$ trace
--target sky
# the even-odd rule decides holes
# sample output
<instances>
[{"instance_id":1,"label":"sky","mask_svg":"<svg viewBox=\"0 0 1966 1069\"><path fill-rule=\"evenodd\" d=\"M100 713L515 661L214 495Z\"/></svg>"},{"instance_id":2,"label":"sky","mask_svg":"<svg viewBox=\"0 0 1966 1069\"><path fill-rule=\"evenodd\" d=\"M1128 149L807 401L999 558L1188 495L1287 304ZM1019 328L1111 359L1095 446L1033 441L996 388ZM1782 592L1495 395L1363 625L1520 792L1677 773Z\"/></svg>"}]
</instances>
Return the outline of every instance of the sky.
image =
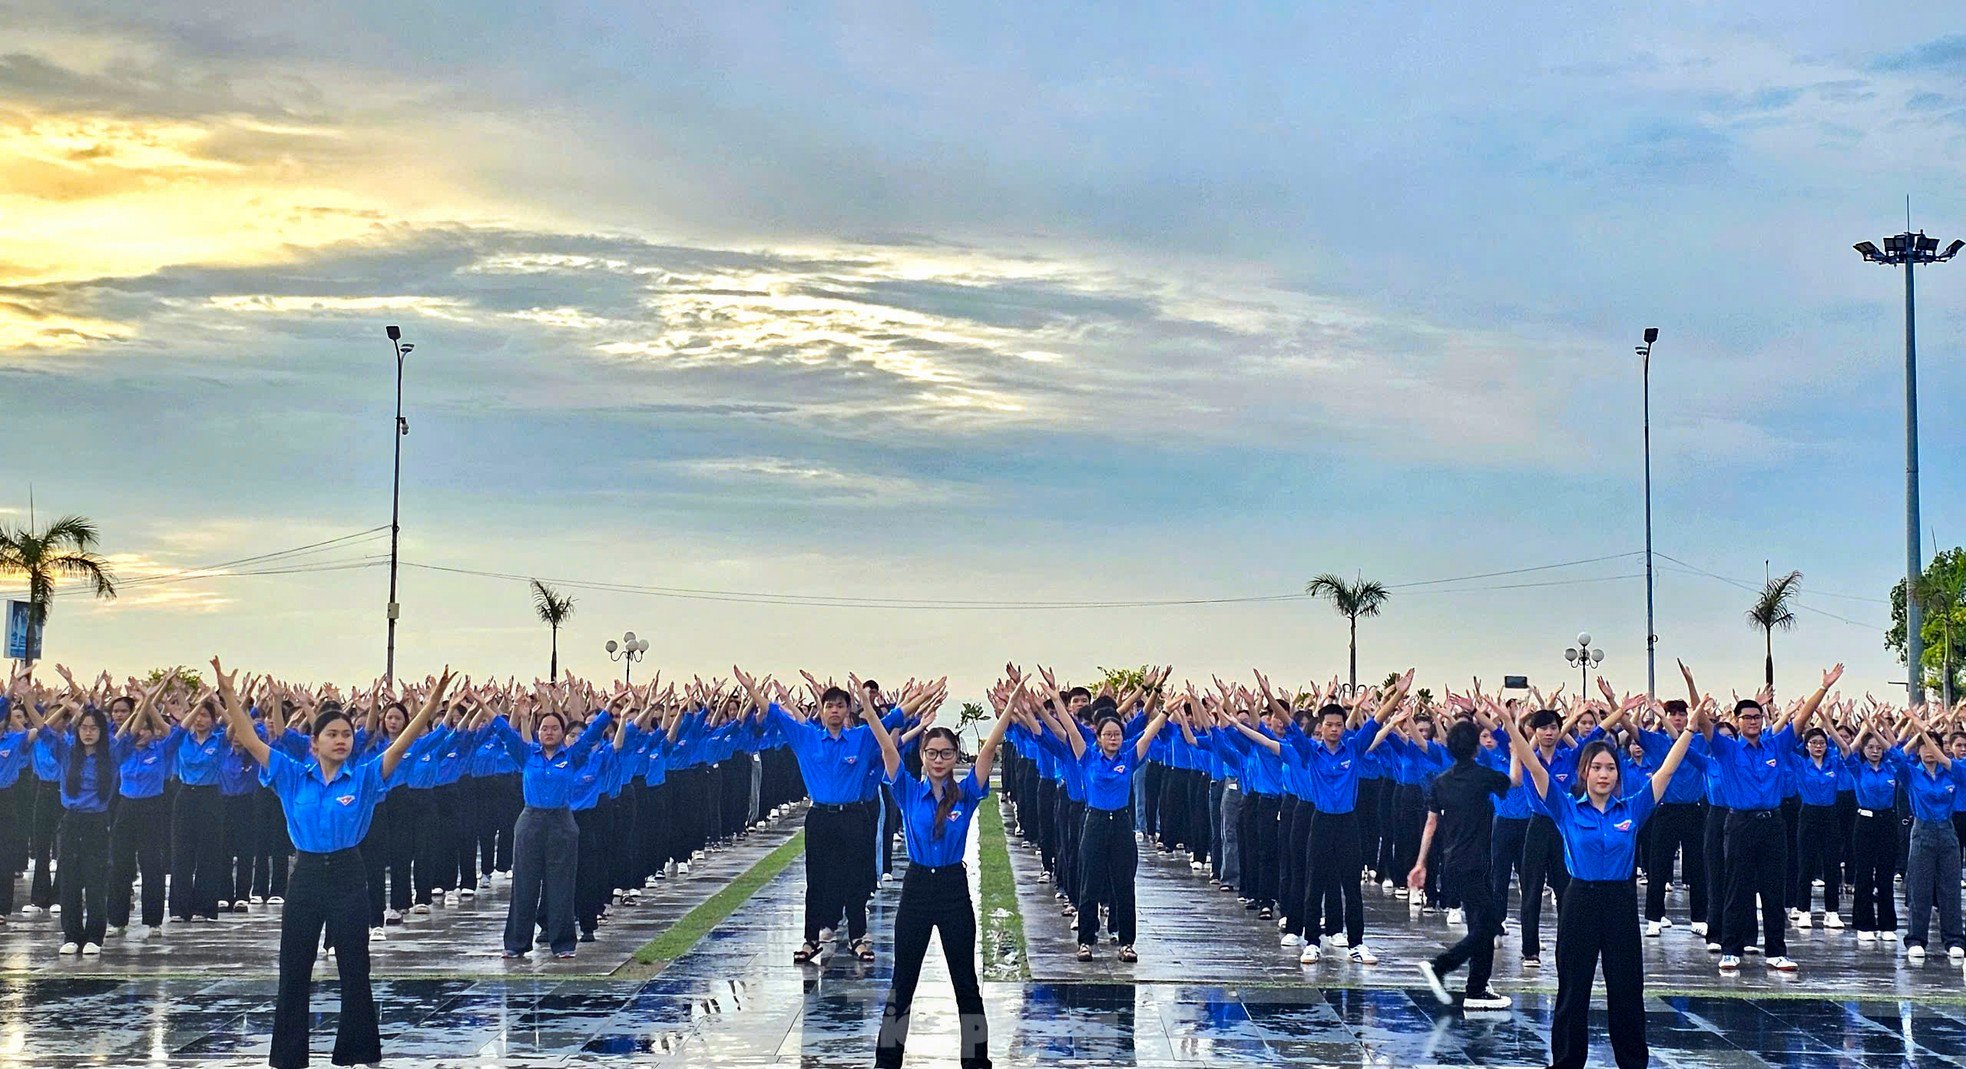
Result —
<instances>
[{"instance_id":1,"label":"sky","mask_svg":"<svg viewBox=\"0 0 1966 1069\"><path fill-rule=\"evenodd\" d=\"M395 375L385 323L406 339L399 673L545 674L549 632L531 613L525 578L560 581L578 600L560 649L573 672L613 674L601 643L632 629L653 644L639 675L759 671L937 677L974 696L1012 659L1082 678L1101 666L1170 663L1187 676L1247 671L1306 684L1344 670L1345 620L1297 593L1320 571L1376 578L1394 589L1384 615L1360 624L1361 677L1417 666L1435 692L1513 673L1577 687L1562 650L1588 629L1620 690L1645 687L1640 331L1660 327L1650 388L1661 690L1685 656L1714 691L1758 686L1762 646L1743 614L1766 573L1804 572L1798 626L1775 637L1778 682L1796 694L1841 660L1852 692L1905 678L1881 639L1904 560L1902 277L1850 251L1905 226L1966 238L1966 44L1953 5L1582 5L916 4L0 2L0 524L85 513L127 587L114 603L59 595L45 656L120 674L211 657L296 678L370 679L383 667ZM1962 261L1919 272L1926 549L1966 542Z\"/></svg>"}]
</instances>

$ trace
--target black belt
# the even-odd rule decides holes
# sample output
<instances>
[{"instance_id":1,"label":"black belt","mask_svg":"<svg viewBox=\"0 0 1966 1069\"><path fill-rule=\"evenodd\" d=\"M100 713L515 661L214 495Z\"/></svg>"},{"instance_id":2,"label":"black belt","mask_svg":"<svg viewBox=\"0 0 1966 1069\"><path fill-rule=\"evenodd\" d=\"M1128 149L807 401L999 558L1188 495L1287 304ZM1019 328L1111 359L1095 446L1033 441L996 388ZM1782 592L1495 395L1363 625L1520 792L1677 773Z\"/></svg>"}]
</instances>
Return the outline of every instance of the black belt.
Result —
<instances>
[{"instance_id":1,"label":"black belt","mask_svg":"<svg viewBox=\"0 0 1966 1069\"><path fill-rule=\"evenodd\" d=\"M940 876L967 872L965 862L959 861L948 865L938 866L928 866L911 863L905 876L913 876L917 873L927 876Z\"/></svg>"},{"instance_id":2,"label":"black belt","mask_svg":"<svg viewBox=\"0 0 1966 1069\"><path fill-rule=\"evenodd\" d=\"M1771 819L1779 816L1779 809L1737 809L1729 810L1730 815L1759 820Z\"/></svg>"},{"instance_id":3,"label":"black belt","mask_svg":"<svg viewBox=\"0 0 1966 1069\"><path fill-rule=\"evenodd\" d=\"M315 852L300 850L295 851L296 858L301 862L318 863L332 863L361 860L361 855L359 849L351 847L328 852Z\"/></svg>"},{"instance_id":4,"label":"black belt","mask_svg":"<svg viewBox=\"0 0 1966 1069\"><path fill-rule=\"evenodd\" d=\"M1123 816L1130 818L1131 814L1129 809L1121 809L1109 810L1087 807L1085 815L1089 818L1118 819Z\"/></svg>"},{"instance_id":5,"label":"black belt","mask_svg":"<svg viewBox=\"0 0 1966 1069\"><path fill-rule=\"evenodd\" d=\"M1590 889L1611 889L1626 888L1634 886L1634 880L1630 877L1620 880L1586 880L1573 877L1569 880L1570 885Z\"/></svg>"},{"instance_id":6,"label":"black belt","mask_svg":"<svg viewBox=\"0 0 1966 1069\"><path fill-rule=\"evenodd\" d=\"M874 803L867 801L858 801L849 803L837 804L813 803L812 809L817 811L841 813L865 809Z\"/></svg>"}]
</instances>

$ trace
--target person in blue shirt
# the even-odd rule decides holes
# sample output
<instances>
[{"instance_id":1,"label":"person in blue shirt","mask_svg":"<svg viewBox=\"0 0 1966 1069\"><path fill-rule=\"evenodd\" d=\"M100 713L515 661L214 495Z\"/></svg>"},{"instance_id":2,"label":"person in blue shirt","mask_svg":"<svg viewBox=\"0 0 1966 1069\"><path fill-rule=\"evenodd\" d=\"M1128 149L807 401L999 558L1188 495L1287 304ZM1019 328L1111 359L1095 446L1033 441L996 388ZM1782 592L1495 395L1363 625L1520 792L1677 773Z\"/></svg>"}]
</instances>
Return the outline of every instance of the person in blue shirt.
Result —
<instances>
[{"instance_id":1,"label":"person in blue shirt","mask_svg":"<svg viewBox=\"0 0 1966 1069\"><path fill-rule=\"evenodd\" d=\"M1029 698L1021 681L1005 698L995 691L990 695L996 718L990 735L979 745L970 772L958 781L954 770L961 753L959 736L946 727L928 727L920 736L921 774L908 773L895 740L881 720L876 703L863 704L862 717L878 744L886 779L900 810L909 861L895 917L893 974L876 1046L876 1069L901 1069L910 1023L912 1001L931 934L939 932L944 958L951 976L960 1022L959 1064L965 1069L989 1069L987 1021L976 970L976 917L969 895L965 854L972 819L986 796L995 755L1014 714Z\"/></svg>"},{"instance_id":2,"label":"person in blue shirt","mask_svg":"<svg viewBox=\"0 0 1966 1069\"><path fill-rule=\"evenodd\" d=\"M221 756L227 744L223 733L214 726L220 712L214 699L207 697L195 702L166 738L166 748L178 786L172 804L169 912L176 920L217 919L218 903L228 882L224 868L225 831L219 784Z\"/></svg>"},{"instance_id":3,"label":"person in blue shirt","mask_svg":"<svg viewBox=\"0 0 1966 1069\"><path fill-rule=\"evenodd\" d=\"M1793 972L1798 965L1786 955L1786 905L1788 897L1787 832L1780 813L1783 772L1794 744L1793 722L1807 723L1842 673L1840 664L1824 672L1822 685L1789 716L1769 716L1759 699L1745 698L1736 702L1737 739L1718 734L1709 720L1703 732L1730 806L1725 831L1727 882L1719 964L1721 971L1735 971L1754 926L1755 902L1759 899L1768 969ZM1679 663L1692 702L1702 701L1689 668ZM1768 731L1770 719L1783 721Z\"/></svg>"},{"instance_id":4,"label":"person in blue shirt","mask_svg":"<svg viewBox=\"0 0 1966 1069\"><path fill-rule=\"evenodd\" d=\"M1524 968L1538 968L1541 964L1540 924L1546 885L1561 899L1568 887L1569 873L1564 863L1560 837L1551 818L1531 804L1530 824L1525 832L1522 849L1520 915L1521 963ZM1575 775L1578 748L1561 741L1564 731L1562 714L1546 707L1528 714L1527 727L1532 739L1536 762L1560 789L1569 790ZM1510 718L1506 726L1517 726Z\"/></svg>"},{"instance_id":5,"label":"person in blue shirt","mask_svg":"<svg viewBox=\"0 0 1966 1069\"><path fill-rule=\"evenodd\" d=\"M1644 970L1634 873L1640 835L1645 822L1668 789L1694 735L1682 731L1648 782L1630 795L1615 796L1622 770L1615 749L1602 739L1589 742L1579 751L1577 764L1578 794L1556 782L1536 749L1512 720L1504 717L1519 775L1527 775L1534 803L1556 826L1570 878L1558 914L1557 960L1558 988L1551 1029L1551 1069L1583 1069L1589 1052L1589 1010L1594 979L1602 959L1610 1038L1618 1065L1630 1069L1648 1064L1644 1003Z\"/></svg>"},{"instance_id":6,"label":"person in blue shirt","mask_svg":"<svg viewBox=\"0 0 1966 1069\"><path fill-rule=\"evenodd\" d=\"M593 716L579 736L567 740L568 715L562 708L575 700L569 688L561 687L558 695L542 684L531 719L521 730L501 716L491 721L488 729L505 743L514 761L520 765L525 806L515 830L514 868L503 938L503 956L509 960L529 956L536 924L543 914L547 941L557 959L575 957L577 940L574 907L574 885L577 867L578 830L569 807L578 772L590 759L611 721L604 709Z\"/></svg>"},{"instance_id":7,"label":"person in blue shirt","mask_svg":"<svg viewBox=\"0 0 1966 1069\"><path fill-rule=\"evenodd\" d=\"M109 723L102 710L87 705L72 719L69 731L47 730L33 711L29 711L30 732L36 745L51 755L60 770L59 789L63 813L56 846L61 863L59 890L64 941L60 953L99 954L106 930L110 831L109 805L116 794L117 766Z\"/></svg>"},{"instance_id":8,"label":"person in blue shirt","mask_svg":"<svg viewBox=\"0 0 1966 1069\"><path fill-rule=\"evenodd\" d=\"M1907 959L1915 964L1924 959L1933 910L1938 913L1941 938L1953 963L1966 962L1966 933L1961 932L1961 848L1952 817L1961 794L1966 794L1966 761L1956 761L1942 749L1914 708L1907 713L1912 736L1906 741L1905 788L1913 817L1904 881L1908 920L1905 941Z\"/></svg>"},{"instance_id":9,"label":"person in blue shirt","mask_svg":"<svg viewBox=\"0 0 1966 1069\"><path fill-rule=\"evenodd\" d=\"M174 680L168 673L151 686L140 690L136 697L120 696L110 703L111 715L121 717L114 744L119 761L119 793L111 830L111 876L107 906L109 935L126 931L129 925L135 879L142 877L141 919L145 935L155 935L163 925L166 905L165 849L168 843L169 813L165 792L168 767L164 739L169 727L156 711L156 699Z\"/></svg>"},{"instance_id":10,"label":"person in blue shirt","mask_svg":"<svg viewBox=\"0 0 1966 1069\"><path fill-rule=\"evenodd\" d=\"M448 666L434 684L417 715L387 748L372 759L355 754L353 722L338 706L318 714L311 731L311 756L303 763L262 739L236 689L235 676L212 659L220 705L228 721L231 736L260 768L260 779L280 796L297 854L281 919L279 976L269 1062L276 1069L303 1069L309 1064L308 1026L312 968L324 930L335 949L341 1000L333 1062L338 1065L378 1063L382 1055L369 967L365 870L359 850L376 807L407 750L441 704L452 677Z\"/></svg>"},{"instance_id":11,"label":"person in blue shirt","mask_svg":"<svg viewBox=\"0 0 1966 1069\"><path fill-rule=\"evenodd\" d=\"M1873 944L1881 933L1894 939L1897 926L1894 879L1897 868L1898 820L1895 809L1904 773L1902 757L1872 718L1861 722L1854 738L1846 741L1839 732L1831 734L1844 754L1846 778L1851 787L1855 809L1852 834L1849 872L1854 887L1852 924L1859 944Z\"/></svg>"},{"instance_id":12,"label":"person in blue shirt","mask_svg":"<svg viewBox=\"0 0 1966 1069\"><path fill-rule=\"evenodd\" d=\"M15 874L22 866L27 854L26 824L31 823L33 778L30 772L23 783L23 773L29 769L34 748L28 738L28 722L23 701L15 700L10 686L9 693L0 693L0 930L4 930L15 905ZM20 681L17 668L14 683Z\"/></svg>"},{"instance_id":13,"label":"person in blue shirt","mask_svg":"<svg viewBox=\"0 0 1966 1069\"><path fill-rule=\"evenodd\" d=\"M1705 740L1695 739L1650 821L1645 867L1648 877L1645 900L1646 936L1656 937L1673 923L1666 915L1666 889L1673 879L1677 859L1680 882L1688 888L1688 918L1694 935L1706 936L1709 918L1709 875L1706 870L1703 845L1706 810L1704 798ZM1649 760L1661 761L1679 735L1688 731L1689 707L1685 700L1673 699L1664 702L1663 731L1635 725L1635 733Z\"/></svg>"},{"instance_id":14,"label":"person in blue shirt","mask_svg":"<svg viewBox=\"0 0 1966 1069\"><path fill-rule=\"evenodd\" d=\"M1086 809L1079 845L1078 960L1089 961L1099 926L1099 906L1105 904L1121 946L1117 955L1122 962L1136 962L1137 918L1135 904L1135 880L1138 861L1130 802L1132 781L1141 771L1147 752L1168 718L1159 708L1167 669L1155 669L1144 675L1146 725L1130 746L1126 741L1126 729L1118 714L1120 705L1105 694L1093 702L1096 741L1089 744L1077 726L1051 714L1047 728L1065 739L1085 777Z\"/></svg>"},{"instance_id":15,"label":"person in blue shirt","mask_svg":"<svg viewBox=\"0 0 1966 1069\"><path fill-rule=\"evenodd\" d=\"M1801 744L1787 756L1795 777L1800 803L1795 841L1798 855L1797 876L1793 886L1794 920L1800 930L1812 927L1813 883L1821 879L1823 886L1823 927L1836 930L1844 927L1839 912L1843 876L1836 836L1838 788L1846 767L1840 755L1832 754L1825 728L1806 726Z\"/></svg>"}]
</instances>

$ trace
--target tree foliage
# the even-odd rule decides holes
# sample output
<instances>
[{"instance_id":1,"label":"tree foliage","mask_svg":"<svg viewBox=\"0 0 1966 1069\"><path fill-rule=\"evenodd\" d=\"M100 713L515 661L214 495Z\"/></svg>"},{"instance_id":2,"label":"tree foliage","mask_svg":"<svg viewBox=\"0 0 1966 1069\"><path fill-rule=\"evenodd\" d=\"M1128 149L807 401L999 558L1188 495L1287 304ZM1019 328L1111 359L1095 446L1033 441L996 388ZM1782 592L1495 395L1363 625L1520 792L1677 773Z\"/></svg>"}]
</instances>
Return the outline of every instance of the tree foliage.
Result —
<instances>
[{"instance_id":1,"label":"tree foliage","mask_svg":"<svg viewBox=\"0 0 1966 1069\"><path fill-rule=\"evenodd\" d=\"M1943 668L1947 661L1945 646L1947 627L1950 621L1952 689L1955 699L1966 691L1966 548L1955 547L1938 553L1927 565L1920 580L1922 619L1921 634L1924 644L1922 660L1926 685L1935 689L1940 687ZM1905 582L1901 579L1891 588L1890 599L1892 619L1884 640L1885 647L1894 652L1899 663L1904 663L1906 658Z\"/></svg>"}]
</instances>

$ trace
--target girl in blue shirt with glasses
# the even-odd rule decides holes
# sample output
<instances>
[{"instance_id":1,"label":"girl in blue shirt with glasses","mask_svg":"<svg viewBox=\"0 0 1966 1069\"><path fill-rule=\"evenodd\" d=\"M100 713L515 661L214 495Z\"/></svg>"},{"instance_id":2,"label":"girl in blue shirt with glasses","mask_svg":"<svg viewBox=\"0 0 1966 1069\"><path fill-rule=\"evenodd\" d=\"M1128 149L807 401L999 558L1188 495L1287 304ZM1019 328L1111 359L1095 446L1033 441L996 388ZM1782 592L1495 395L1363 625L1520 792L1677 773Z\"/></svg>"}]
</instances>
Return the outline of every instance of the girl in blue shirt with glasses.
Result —
<instances>
[{"instance_id":1,"label":"girl in blue shirt with glasses","mask_svg":"<svg viewBox=\"0 0 1966 1069\"><path fill-rule=\"evenodd\" d=\"M1603 961L1610 1037L1619 1066L1641 1066L1647 1063L1641 942L1634 874L1640 832L1684 758L1694 732L1682 732L1646 784L1628 796L1615 797L1622 770L1615 748L1601 739L1586 744L1579 753L1576 768L1581 790L1577 797L1555 781L1513 718L1501 718L1516 757L1517 775L1527 774L1533 789L1531 800L1556 826L1570 875L1558 916L1558 990L1552 1023L1552 1069L1581 1069L1587 1059L1590 996L1599 960Z\"/></svg>"},{"instance_id":2,"label":"girl in blue shirt with glasses","mask_svg":"<svg viewBox=\"0 0 1966 1069\"><path fill-rule=\"evenodd\" d=\"M296 855L281 920L278 989L269 1062L275 1069L304 1069L308 1064L308 1018L312 968L324 929L335 950L342 998L333 1061L337 1065L377 1063L381 1060L380 1040L369 972L365 867L359 849L376 806L409 746L429 722L452 678L447 666L414 719L380 755L368 760L353 756L354 726L339 707L318 714L311 732L311 757L303 763L272 747L254 731L253 721L235 689L235 673L225 673L216 657L212 662L221 706L235 740L261 766L260 779L280 796Z\"/></svg>"},{"instance_id":3,"label":"girl in blue shirt with glasses","mask_svg":"<svg viewBox=\"0 0 1966 1069\"><path fill-rule=\"evenodd\" d=\"M46 728L31 707L27 709L31 739L52 756L60 772L58 783L62 814L56 842L62 868L59 883L64 940L60 953L99 954L106 929L110 832L109 805L117 790L118 763L113 753L111 728L102 710L85 705L66 732Z\"/></svg>"},{"instance_id":4,"label":"girl in blue shirt with glasses","mask_svg":"<svg viewBox=\"0 0 1966 1069\"><path fill-rule=\"evenodd\" d=\"M960 1063L963 1069L989 1069L988 1029L976 971L976 921L964 858L970 825L983 798L987 796L994 757L1016 707L1027 698L1021 682L1006 697L1000 691L990 694L997 718L990 736L979 747L970 773L958 780L954 771L961 752L957 734L946 727L927 727L920 737L921 775L906 771L896 740L883 723L876 703L863 705L862 715L879 745L887 782L901 813L909 860L895 921L895 962L876 1050L876 1069L898 1069L902 1065L913 997L931 932L938 931L955 993L961 1030ZM923 722L933 721L932 709Z\"/></svg>"}]
</instances>

